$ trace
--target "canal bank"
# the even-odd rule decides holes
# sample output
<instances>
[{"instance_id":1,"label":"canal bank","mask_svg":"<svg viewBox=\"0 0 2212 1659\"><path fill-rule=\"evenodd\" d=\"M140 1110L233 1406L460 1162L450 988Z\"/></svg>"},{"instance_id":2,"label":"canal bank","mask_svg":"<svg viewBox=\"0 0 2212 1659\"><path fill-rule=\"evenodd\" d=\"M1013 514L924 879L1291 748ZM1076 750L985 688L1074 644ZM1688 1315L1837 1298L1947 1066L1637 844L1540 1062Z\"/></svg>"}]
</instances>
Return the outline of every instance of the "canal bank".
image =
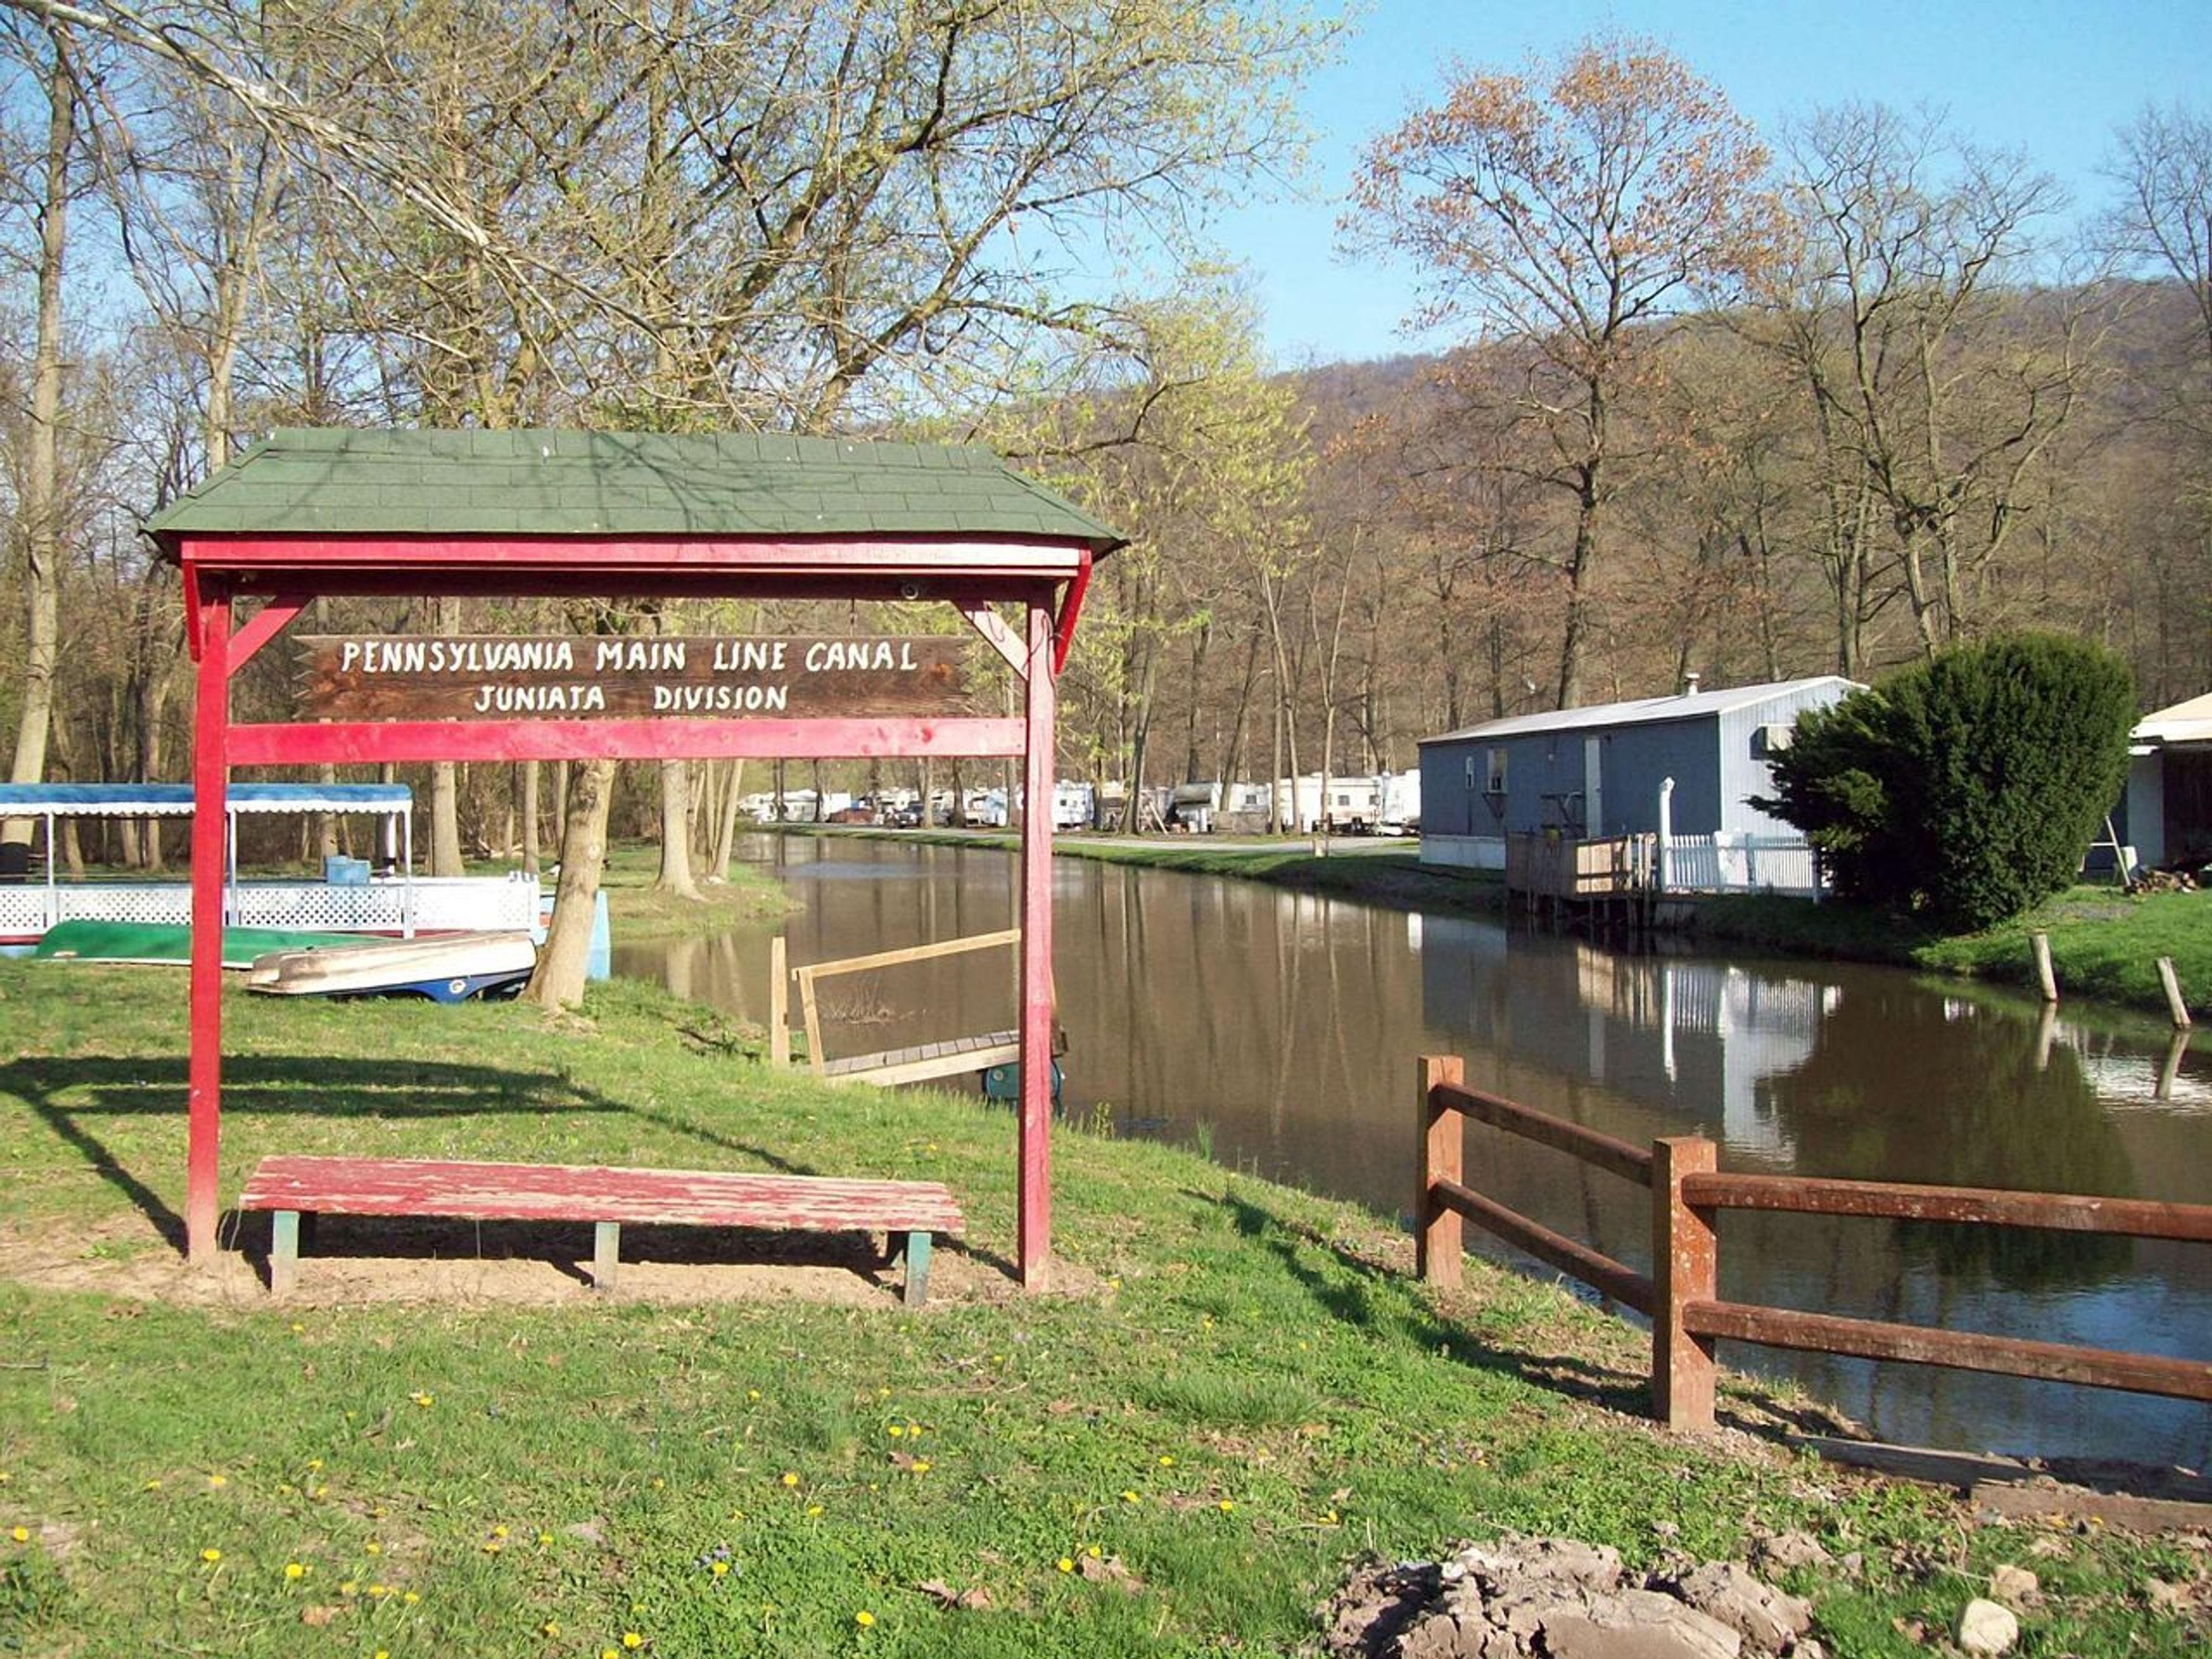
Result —
<instances>
[{"instance_id":1,"label":"canal bank","mask_svg":"<svg viewBox=\"0 0 2212 1659\"><path fill-rule=\"evenodd\" d=\"M2036 983L2029 936L2046 933L2063 998L2085 998L2165 1018L2169 1006L2155 966L2161 956L2172 961L2187 1002L2198 1019L2212 1019L2212 890L2129 896L2106 885L2071 888L2025 916L1978 932L1948 934L1869 906L1765 896L1723 896L1696 899L1687 938L1751 947L1773 957L1866 962L2027 988ZM1509 907L1502 881L1492 873L1424 865L1407 843L1335 840L1328 856L1315 855L1310 838L1214 845L1193 837L1110 837L1078 835L1055 838L1055 855L1258 881L1397 908L1465 915L1502 915ZM788 826L775 833L880 838L913 843L1013 848L1016 838L994 832L884 830L826 826Z\"/></svg>"},{"instance_id":2,"label":"canal bank","mask_svg":"<svg viewBox=\"0 0 2212 1659\"><path fill-rule=\"evenodd\" d=\"M1413 1206L1414 1059L1428 1053L1462 1056L1471 1084L1641 1147L1664 1135L1712 1139L1724 1170L2212 1202L2212 1060L2201 1047L2176 1057L2154 1023L2070 1002L2052 1019L2016 994L1871 966L1720 949L1626 951L1480 915L1396 910L1257 882L1067 858L1054 869L1055 960L1069 1115L1121 1135L1205 1146L1217 1161L1403 1219ZM1721 1255L1729 1297L1873 1319L2198 1357L2212 1319L2212 1253L2190 1247L2027 1235L1976 1242L1905 1223L1739 1214L1726 1221ZM742 848L804 901L781 922L663 946L617 947L614 967L761 1024L768 1019L770 933L781 933L793 966L994 933L1013 916L1012 858L991 848L793 836L750 837ZM2212 1456L2212 1410L2130 1395L1733 1346L1728 1362L1790 1377L1886 1438L1963 1449L2205 1464ZM1003 950L863 976L823 1011L824 1052L831 1060L1005 1027L1012 968ZM1644 1273L1652 1231L1646 1194L1559 1156L1475 1132L1467 1149L1485 1194Z\"/></svg>"},{"instance_id":3,"label":"canal bank","mask_svg":"<svg viewBox=\"0 0 2212 1659\"><path fill-rule=\"evenodd\" d=\"M1362 1209L1218 1168L1188 1149L1065 1129L1056 1137L1058 1289L1023 1297L1008 1279L1014 1176L1008 1118L969 1097L830 1089L757 1066L734 1025L635 983L594 987L579 1016L526 1007L235 1002L228 1028L240 1087L226 1123L224 1191L269 1150L771 1167L945 1180L969 1215L967 1243L941 1255L930 1310L912 1316L850 1255L704 1248L678 1297L648 1295L652 1263L626 1264L624 1294L600 1300L540 1259L566 1244L528 1230L326 1225L316 1249L327 1273L382 1273L376 1296L359 1290L274 1308L252 1283L196 1281L161 1236L181 1195L182 1021L173 997L112 995L118 969L0 963L14 1057L0 1064L0 1159L21 1176L0 1249L0 1638L95 1656L170 1648L235 1654L659 1652L1132 1655L1293 1651L1319 1634L1316 1611L1358 1559L1431 1559L1454 1540L1510 1529L1607 1544L1639 1568L1688 1555L1741 1560L1800 1534L1822 1547L1769 1572L1814 1602L1815 1632L1835 1654L1909 1654L2009 1565L2042 1574L2028 1649L2093 1656L2188 1651L2203 1608L2203 1560L2181 1540L1984 1516L1943 1493L1806 1464L1780 1438L1805 1404L1736 1378L1726 1395L1736 1431L1708 1441L1669 1438L1640 1420L1644 1346L1629 1329L1547 1286L1476 1264L1452 1293L1416 1283L1405 1237ZM758 1295L719 1297L708 1281L750 1264Z\"/></svg>"}]
</instances>

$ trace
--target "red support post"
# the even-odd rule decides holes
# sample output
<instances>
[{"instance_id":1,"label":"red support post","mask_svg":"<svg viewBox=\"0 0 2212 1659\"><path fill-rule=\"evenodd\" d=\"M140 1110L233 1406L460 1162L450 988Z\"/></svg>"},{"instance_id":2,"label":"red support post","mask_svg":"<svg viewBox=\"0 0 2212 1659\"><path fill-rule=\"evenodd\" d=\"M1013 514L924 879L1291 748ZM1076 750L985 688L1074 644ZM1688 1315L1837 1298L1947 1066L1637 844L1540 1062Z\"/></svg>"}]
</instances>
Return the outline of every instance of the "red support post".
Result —
<instances>
[{"instance_id":1,"label":"red support post","mask_svg":"<svg viewBox=\"0 0 2212 1659\"><path fill-rule=\"evenodd\" d=\"M1717 1168L1717 1148L1712 1141L1697 1137L1657 1139L1653 1144L1652 1188L1654 1304L1652 1377L1653 1415L1672 1430L1704 1432L1714 1427L1717 1373L1714 1340L1692 1333L1686 1326L1684 1310L1692 1304L1713 1302L1717 1295L1717 1235L1712 1208L1691 1206L1686 1200L1682 1185L1686 1176L1711 1173Z\"/></svg>"},{"instance_id":2,"label":"red support post","mask_svg":"<svg viewBox=\"0 0 2212 1659\"><path fill-rule=\"evenodd\" d=\"M194 636L199 641L194 720L194 812L191 832L191 926L189 994L188 1147L185 1219L188 1261L197 1265L213 1262L217 1243L221 1049L222 952L228 828L227 784L231 602L227 593L211 593L204 586L192 591Z\"/></svg>"},{"instance_id":3,"label":"red support post","mask_svg":"<svg viewBox=\"0 0 2212 1659\"><path fill-rule=\"evenodd\" d=\"M1438 1085L1461 1086L1464 1080L1464 1063L1460 1056L1423 1056L1418 1063L1420 1139L1415 1214L1417 1274L1428 1283L1446 1286L1458 1285L1462 1279L1463 1230L1461 1214L1435 1200L1435 1182L1439 1179L1462 1180L1466 1115L1455 1106L1439 1104L1434 1093Z\"/></svg>"},{"instance_id":4,"label":"red support post","mask_svg":"<svg viewBox=\"0 0 2212 1659\"><path fill-rule=\"evenodd\" d=\"M1050 1134L1052 1104L1053 946L1051 888L1054 743L1054 630L1049 604L1033 599L1028 606L1024 802L1022 851L1022 979L1018 1258L1024 1288L1038 1291L1048 1285L1050 1255Z\"/></svg>"}]
</instances>

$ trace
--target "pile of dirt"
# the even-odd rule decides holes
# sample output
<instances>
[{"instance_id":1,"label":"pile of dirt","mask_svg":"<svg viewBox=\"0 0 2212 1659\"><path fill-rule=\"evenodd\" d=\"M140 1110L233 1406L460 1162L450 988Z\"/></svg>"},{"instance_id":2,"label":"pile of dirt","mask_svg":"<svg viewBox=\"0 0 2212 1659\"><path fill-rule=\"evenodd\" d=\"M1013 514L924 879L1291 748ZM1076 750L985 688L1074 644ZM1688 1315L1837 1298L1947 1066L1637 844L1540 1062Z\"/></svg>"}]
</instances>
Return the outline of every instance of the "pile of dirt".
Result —
<instances>
[{"instance_id":1,"label":"pile of dirt","mask_svg":"<svg viewBox=\"0 0 2212 1659\"><path fill-rule=\"evenodd\" d=\"M1685 1562L1639 1574L1625 1571L1616 1551L1571 1540L1507 1535L1498 1541L1464 1545L1438 1562L1376 1563L1360 1568L1324 1610L1324 1652L1332 1659L1824 1659L1820 1644L1809 1636L1810 1604L1771 1588L1737 1562Z\"/></svg>"}]
</instances>

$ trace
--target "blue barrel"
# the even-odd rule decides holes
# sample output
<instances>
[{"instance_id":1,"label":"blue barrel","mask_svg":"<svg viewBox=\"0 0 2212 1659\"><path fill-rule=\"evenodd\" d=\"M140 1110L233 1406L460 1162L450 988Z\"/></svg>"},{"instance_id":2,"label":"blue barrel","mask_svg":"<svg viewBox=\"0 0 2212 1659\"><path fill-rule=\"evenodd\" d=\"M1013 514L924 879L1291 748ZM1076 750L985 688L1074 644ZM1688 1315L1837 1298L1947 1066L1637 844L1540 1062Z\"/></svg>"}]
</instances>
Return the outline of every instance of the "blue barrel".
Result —
<instances>
[{"instance_id":1,"label":"blue barrel","mask_svg":"<svg viewBox=\"0 0 2212 1659\"><path fill-rule=\"evenodd\" d=\"M987 1068L982 1074L982 1093L987 1099L1011 1103L1019 1101L1021 1069L1018 1063L1006 1063ZM1062 1072L1056 1060L1051 1064L1052 1102L1056 1108L1060 1104L1063 1079Z\"/></svg>"}]
</instances>

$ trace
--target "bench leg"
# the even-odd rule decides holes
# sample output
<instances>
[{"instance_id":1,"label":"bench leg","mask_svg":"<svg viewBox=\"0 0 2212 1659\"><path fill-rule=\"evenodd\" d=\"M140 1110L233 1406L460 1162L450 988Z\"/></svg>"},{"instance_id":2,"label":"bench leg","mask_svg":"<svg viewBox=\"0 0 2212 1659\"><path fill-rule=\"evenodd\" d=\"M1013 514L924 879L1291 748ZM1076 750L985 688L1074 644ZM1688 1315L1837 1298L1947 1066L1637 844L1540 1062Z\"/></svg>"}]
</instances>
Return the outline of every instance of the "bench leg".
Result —
<instances>
[{"instance_id":1,"label":"bench leg","mask_svg":"<svg viewBox=\"0 0 2212 1659\"><path fill-rule=\"evenodd\" d=\"M272 1296L283 1297L290 1293L295 1287L301 1240L301 1212L295 1210L279 1210L272 1212L270 1257L270 1285Z\"/></svg>"},{"instance_id":2,"label":"bench leg","mask_svg":"<svg viewBox=\"0 0 2212 1659\"><path fill-rule=\"evenodd\" d=\"M619 1255L620 1224L614 1222L603 1221L594 1224L594 1251L592 1271L594 1289L603 1292L613 1291Z\"/></svg>"},{"instance_id":3,"label":"bench leg","mask_svg":"<svg viewBox=\"0 0 2212 1659\"><path fill-rule=\"evenodd\" d=\"M908 1232L905 1251L904 1303L910 1307L921 1306L926 1299L932 1247L932 1234L926 1230Z\"/></svg>"}]
</instances>

